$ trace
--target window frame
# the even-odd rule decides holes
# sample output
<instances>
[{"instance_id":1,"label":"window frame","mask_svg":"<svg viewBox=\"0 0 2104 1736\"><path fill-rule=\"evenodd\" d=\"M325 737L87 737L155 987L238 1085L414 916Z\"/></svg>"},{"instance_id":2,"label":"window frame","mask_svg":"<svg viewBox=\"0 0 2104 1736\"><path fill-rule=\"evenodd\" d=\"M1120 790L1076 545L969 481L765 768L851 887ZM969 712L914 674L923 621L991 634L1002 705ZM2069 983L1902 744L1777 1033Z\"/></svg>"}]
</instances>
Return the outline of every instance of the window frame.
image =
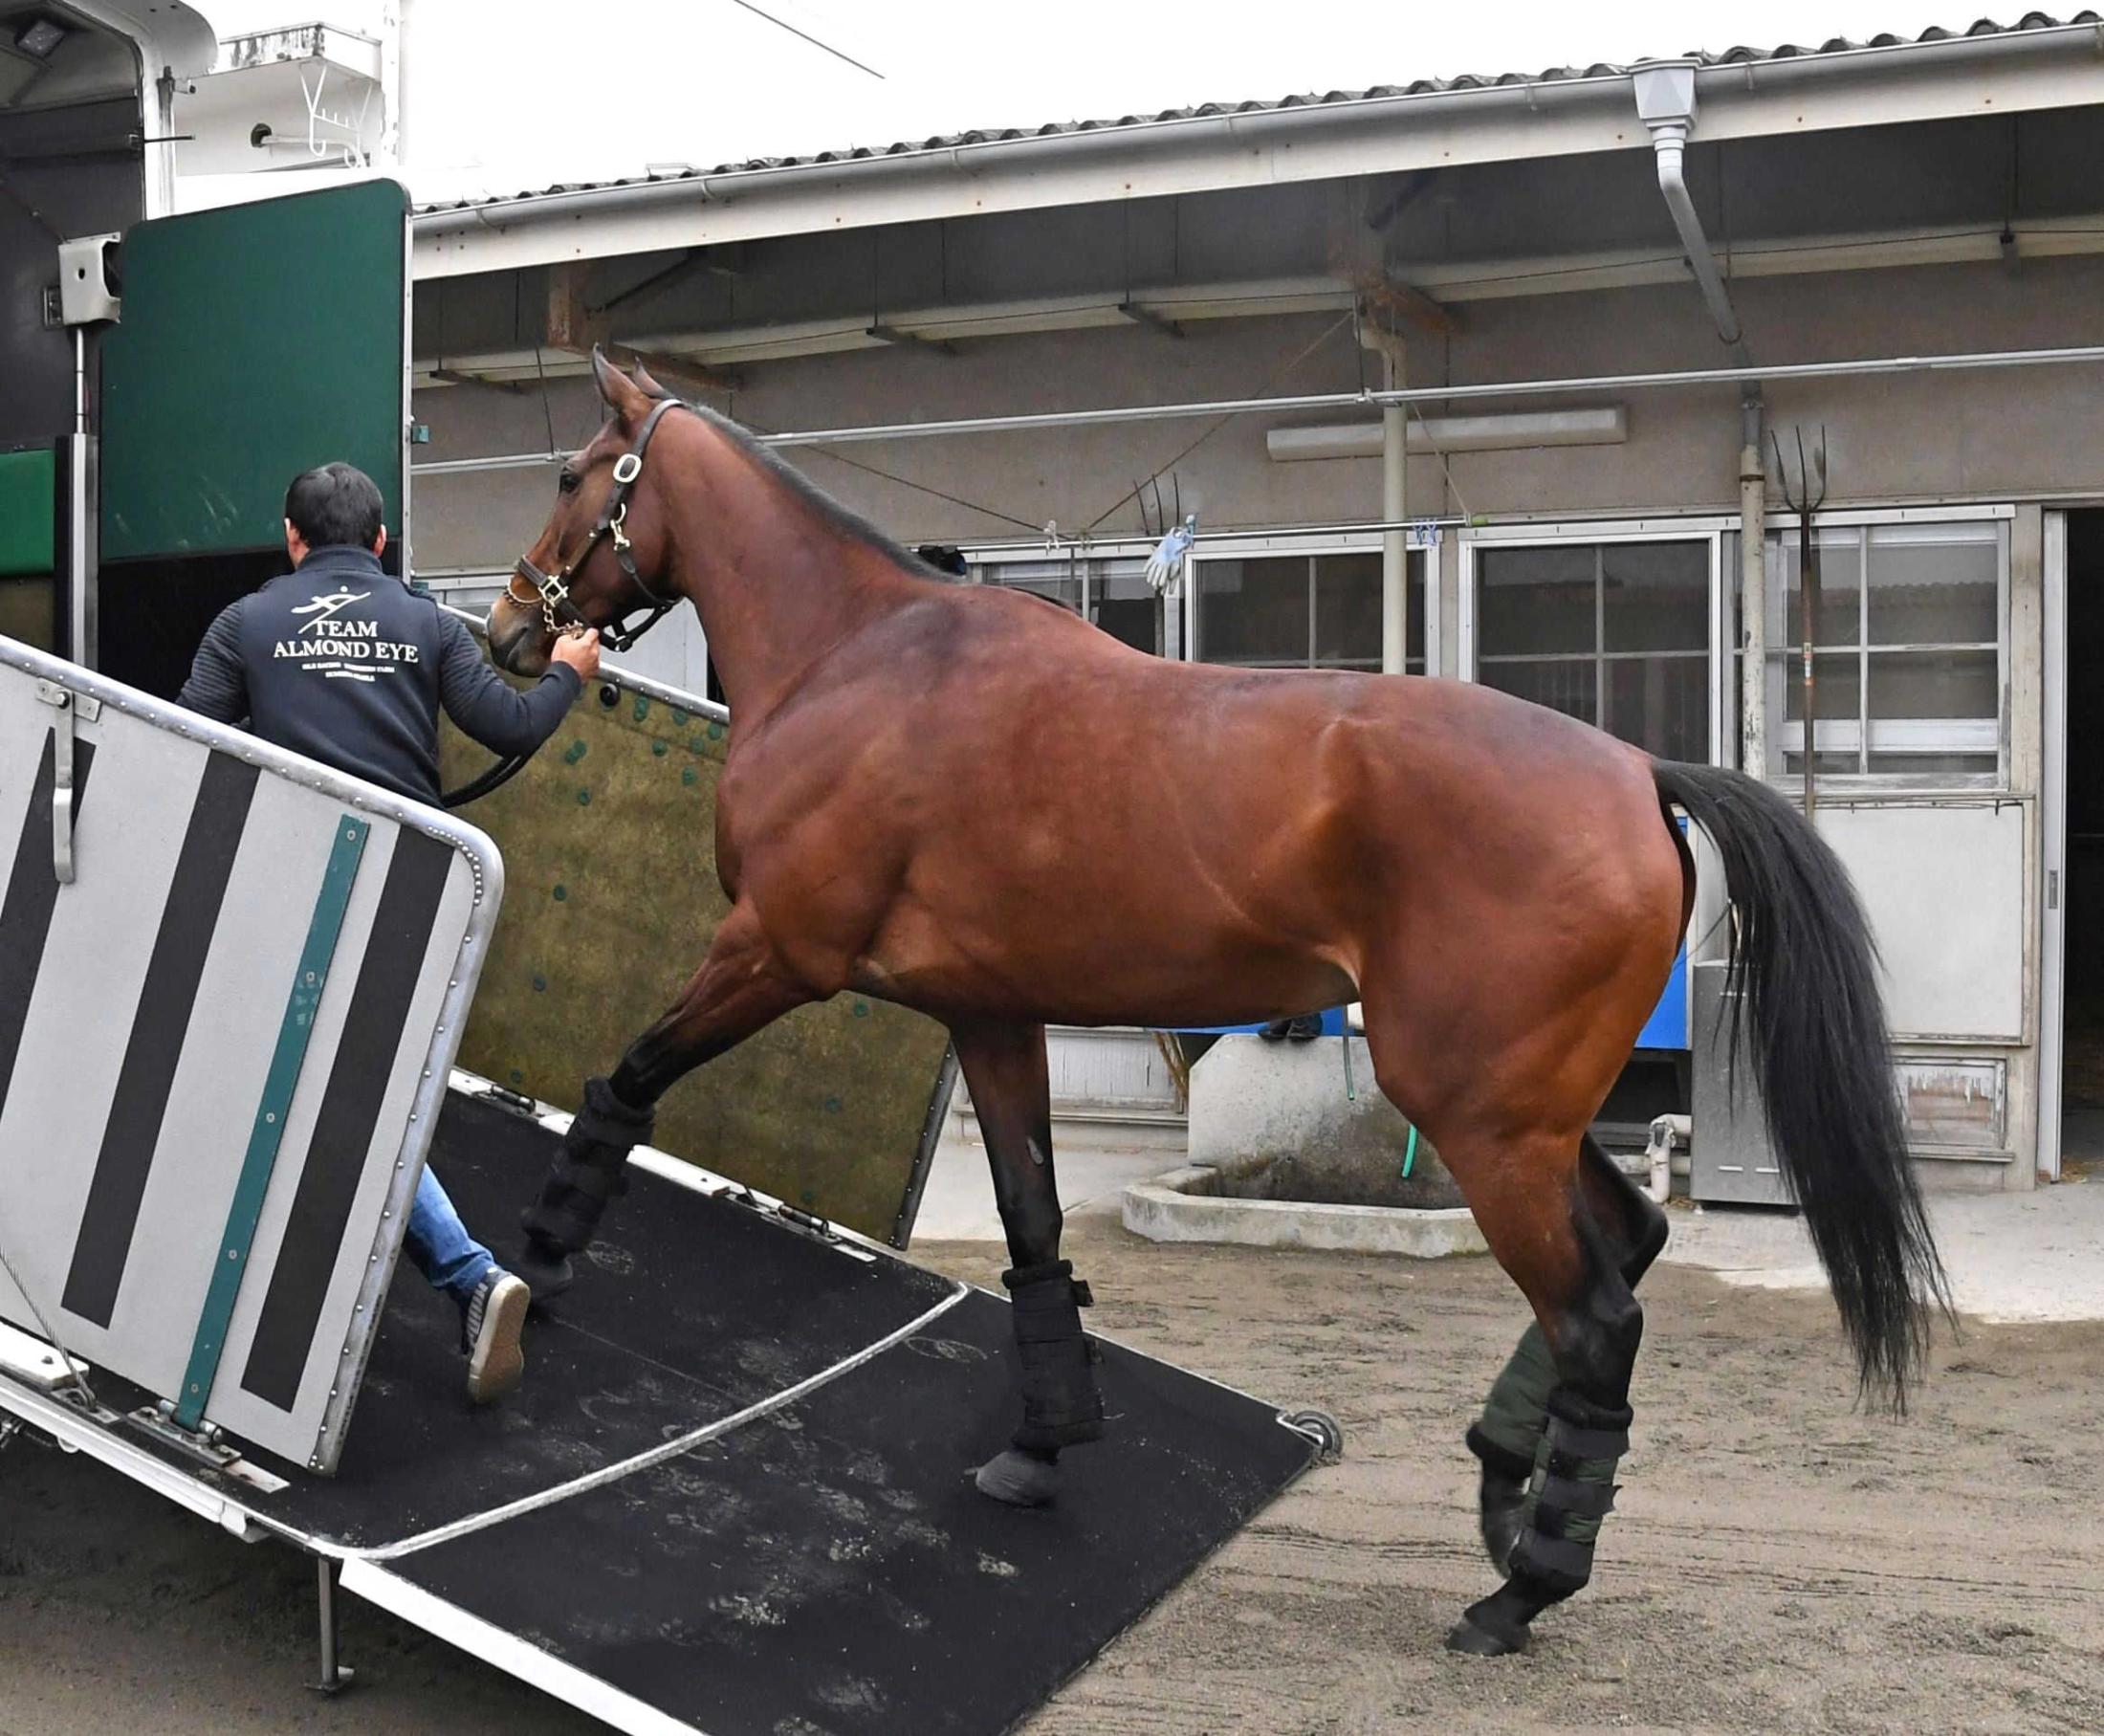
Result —
<instances>
[{"instance_id":1,"label":"window frame","mask_svg":"<svg viewBox=\"0 0 2104 1736\"><path fill-rule=\"evenodd\" d=\"M1821 657L1855 650L1860 708L1868 708L1871 653L1923 649L1973 649L1978 642L1949 642L1948 646L1872 645L1867 629L1872 585L1868 576L1872 531L1882 526L1923 526L1991 523L1998 526L1996 627L1997 709L1993 718L1887 720L1884 730L1861 709L1855 720L1819 719L1823 752L1876 752L1881 733L1887 745L1914 736L1920 754L1978 752L1983 767L1978 771L1816 770L1816 782L1862 794L1902 790L2004 790L2010 786L2011 545L2015 505L1998 504L1824 511L1816 515L1819 532L1855 531L1862 562L1857 645L1821 648ZM1799 647L1778 643L1779 624L1787 620L1787 595L1772 582L1769 588L1768 669L1764 679L1770 751L1779 758L1804 750L1804 722L1786 719L1787 674ZM1786 542L1793 542L1800 529L1799 514L1769 513L1764 523L1771 577L1782 572ZM1728 621L1732 688L1737 689L1741 640L1735 559L1720 604ZM1802 767L1793 770L1759 771L1766 781L1786 789L1802 786ZM1984 750L1968 746L1962 737L1979 739L1990 729L1993 734L1993 765L1988 767ZM1922 727L1945 733L1923 737ZM1736 557L1738 537L1729 538Z\"/></svg>"},{"instance_id":2,"label":"window frame","mask_svg":"<svg viewBox=\"0 0 2104 1736\"><path fill-rule=\"evenodd\" d=\"M1381 553L1386 540L1383 532L1308 533L1281 531L1210 539L1193 548L1181 588L1182 660L1197 663L1199 572L1208 560L1260 558L1314 558L1326 555ZM1423 674L1436 677L1441 672L1441 622L1436 599L1442 533L1435 528L1428 536L1412 530L1405 544L1411 600L1424 626ZM1334 666L1303 664L1225 664L1213 667L1267 668L1334 668Z\"/></svg>"},{"instance_id":3,"label":"window frame","mask_svg":"<svg viewBox=\"0 0 2104 1736\"><path fill-rule=\"evenodd\" d=\"M1479 550L1676 542L1706 544L1708 570L1706 684L1708 697L1707 763L1720 764L1727 737L1728 697L1721 670L1731 660L1720 655L1720 647L1732 643L1722 615L1730 605L1730 590L1722 582L1722 551L1726 534L1738 530L1737 515L1591 520L1463 527L1459 537L1459 591L1457 620L1457 673L1465 682L1479 683ZM1610 654L1601 648L1596 624L1594 662L1630 660L1645 653Z\"/></svg>"}]
</instances>

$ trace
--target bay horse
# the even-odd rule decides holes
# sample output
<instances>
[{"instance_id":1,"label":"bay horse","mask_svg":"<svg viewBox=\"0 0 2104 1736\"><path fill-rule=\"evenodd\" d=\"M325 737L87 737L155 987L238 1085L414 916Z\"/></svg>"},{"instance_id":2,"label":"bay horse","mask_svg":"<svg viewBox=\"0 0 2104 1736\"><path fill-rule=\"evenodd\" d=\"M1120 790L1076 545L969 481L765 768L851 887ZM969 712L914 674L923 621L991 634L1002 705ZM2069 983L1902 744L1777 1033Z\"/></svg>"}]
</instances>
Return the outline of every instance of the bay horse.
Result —
<instances>
[{"instance_id":1,"label":"bay horse","mask_svg":"<svg viewBox=\"0 0 2104 1736\"><path fill-rule=\"evenodd\" d=\"M1464 1613L1448 1644L1483 1655L1519 1650L1539 1612L1586 1585L1633 1417L1628 1396L1643 1317L1633 1288L1665 1241L1665 1219L1588 1133L1666 982L1693 910L1694 869L1676 804L1714 839L1736 911L1732 972L1750 1021L1750 1066L1781 1160L1829 1275L1864 1389L1901 1403L1924 1358L1929 1311L1948 1294L1911 1169L1868 925L1842 866L1795 808L1754 778L1654 758L1569 717L1471 683L1348 672L1252 670L1158 660L1023 592L947 582L725 420L593 355L606 422L561 468L554 512L488 618L493 657L519 675L544 670L555 635L690 602L698 611L733 717L716 814L716 868L733 906L678 1001L586 1090L561 1156L526 1216L528 1281L553 1289L592 1235L667 1088L795 1007L848 990L914 1007L948 1025L983 1132L1008 1247L1022 1418L1012 1446L975 1473L984 1493L1020 1505L1053 1498L1059 1454L1104 1432L1082 1285L1062 1254L1044 1043L1046 1024L1167 1026L1270 1022L1358 1000L1379 1088L1434 1144L1535 1317L1474 1428L1483 1541L1504 1583Z\"/></svg>"}]
</instances>

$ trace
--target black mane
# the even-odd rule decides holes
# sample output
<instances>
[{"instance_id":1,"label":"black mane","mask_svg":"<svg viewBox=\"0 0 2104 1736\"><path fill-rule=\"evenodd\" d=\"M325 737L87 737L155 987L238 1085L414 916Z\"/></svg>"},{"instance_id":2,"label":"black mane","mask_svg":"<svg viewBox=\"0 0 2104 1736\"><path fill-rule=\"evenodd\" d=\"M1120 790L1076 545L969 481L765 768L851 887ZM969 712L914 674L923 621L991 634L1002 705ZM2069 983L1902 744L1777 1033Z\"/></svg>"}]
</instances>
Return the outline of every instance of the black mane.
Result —
<instances>
[{"instance_id":1,"label":"black mane","mask_svg":"<svg viewBox=\"0 0 2104 1736\"><path fill-rule=\"evenodd\" d=\"M910 577L935 583L963 582L923 561L871 521L839 502L739 424L705 406L689 404L695 412L797 494L806 504L841 533L874 549Z\"/></svg>"}]
</instances>

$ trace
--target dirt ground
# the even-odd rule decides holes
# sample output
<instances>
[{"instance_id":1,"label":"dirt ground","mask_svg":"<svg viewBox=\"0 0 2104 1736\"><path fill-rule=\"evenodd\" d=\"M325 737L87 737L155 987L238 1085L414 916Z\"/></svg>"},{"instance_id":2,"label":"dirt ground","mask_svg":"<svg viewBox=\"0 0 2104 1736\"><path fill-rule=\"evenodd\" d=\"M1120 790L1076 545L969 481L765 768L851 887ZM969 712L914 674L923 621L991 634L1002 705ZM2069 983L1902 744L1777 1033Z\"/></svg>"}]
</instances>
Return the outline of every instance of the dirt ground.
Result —
<instances>
[{"instance_id":1,"label":"dirt ground","mask_svg":"<svg viewBox=\"0 0 2104 1736\"><path fill-rule=\"evenodd\" d=\"M1443 1731L2033 1732L2104 1729L2104 1325L1986 1328L1939 1345L1936 1376L1903 1425L1859 1414L1826 1299L1727 1287L1700 1272L1661 1267L1644 1285L1650 1325L1634 1395L1637 1434L1592 1589L1542 1619L1529 1656L1492 1662L1449 1657L1440 1641L1457 1610L1493 1583L1473 1539L1473 1472L1458 1437L1524 1318L1517 1294L1486 1259L1426 1264L1329 1255L1154 1245L1095 1221L1069 1239L1105 1331L1279 1401L1329 1407L1348 1432L1344 1462L1317 1469L1071 1684L1028 1727L1031 1736L1167 1736L1220 1730L1340 1734L1423 1726ZM334 1703L311 1698L311 1569L288 1550L240 1545L86 1461L17 1443L0 1461L0 1736L143 1730L178 1736L327 1729L387 1736L568 1736L600 1726L377 1611L347 1599L344 1650L365 1680ZM940 1244L918 1251L930 1263L983 1282L1000 1264L992 1248Z\"/></svg>"}]
</instances>

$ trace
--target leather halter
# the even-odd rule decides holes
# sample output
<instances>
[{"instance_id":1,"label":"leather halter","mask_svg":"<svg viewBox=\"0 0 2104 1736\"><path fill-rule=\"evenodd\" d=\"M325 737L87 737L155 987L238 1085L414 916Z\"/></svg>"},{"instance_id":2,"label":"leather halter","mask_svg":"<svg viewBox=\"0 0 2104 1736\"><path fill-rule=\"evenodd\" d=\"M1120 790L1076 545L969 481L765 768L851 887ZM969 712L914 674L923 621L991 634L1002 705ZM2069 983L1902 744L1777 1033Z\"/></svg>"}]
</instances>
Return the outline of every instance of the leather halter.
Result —
<instances>
[{"instance_id":1,"label":"leather halter","mask_svg":"<svg viewBox=\"0 0 2104 1736\"><path fill-rule=\"evenodd\" d=\"M681 601L661 597L640 575L625 527L629 494L642 471L646 453L660 421L669 409L691 407L673 398L660 401L646 419L633 448L615 462L613 488L591 533L578 553L552 575L543 573L523 554L506 586L506 597L517 604L538 603L548 633L557 637L570 626L592 626L570 600L569 581L581 570L602 541L610 539L622 572L651 612L642 625L630 631L625 625L634 606L623 610L613 623L600 629L603 644L619 653L629 648ZM520 596L514 587L521 578L534 587L536 596Z\"/></svg>"}]
</instances>

